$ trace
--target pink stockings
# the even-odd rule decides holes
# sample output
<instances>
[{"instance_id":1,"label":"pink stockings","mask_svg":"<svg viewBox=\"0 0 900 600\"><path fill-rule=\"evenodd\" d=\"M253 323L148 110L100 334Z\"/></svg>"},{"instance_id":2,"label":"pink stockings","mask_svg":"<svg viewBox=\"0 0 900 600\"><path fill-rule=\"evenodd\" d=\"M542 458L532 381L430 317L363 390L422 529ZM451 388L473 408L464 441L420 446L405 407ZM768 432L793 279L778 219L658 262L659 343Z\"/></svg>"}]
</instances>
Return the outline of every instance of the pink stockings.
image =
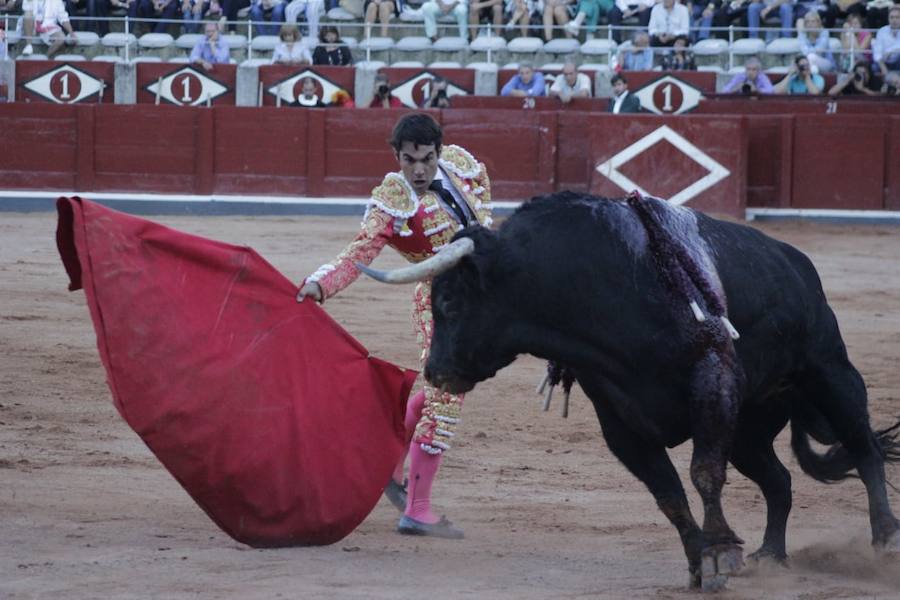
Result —
<instances>
[{"instance_id":1,"label":"pink stockings","mask_svg":"<svg viewBox=\"0 0 900 600\"><path fill-rule=\"evenodd\" d=\"M418 443L410 443L408 450L410 461L408 488L408 498L405 515L421 522L428 523L436 523L439 519L431 510L430 500L432 483L440 467L442 454L430 454L421 448ZM409 399L405 419L405 426L407 434L407 441L411 440L416 426L420 418L425 400L424 391L419 391ZM402 484L403 476L403 469L406 456L404 455L398 463L393 474L394 481Z\"/></svg>"}]
</instances>

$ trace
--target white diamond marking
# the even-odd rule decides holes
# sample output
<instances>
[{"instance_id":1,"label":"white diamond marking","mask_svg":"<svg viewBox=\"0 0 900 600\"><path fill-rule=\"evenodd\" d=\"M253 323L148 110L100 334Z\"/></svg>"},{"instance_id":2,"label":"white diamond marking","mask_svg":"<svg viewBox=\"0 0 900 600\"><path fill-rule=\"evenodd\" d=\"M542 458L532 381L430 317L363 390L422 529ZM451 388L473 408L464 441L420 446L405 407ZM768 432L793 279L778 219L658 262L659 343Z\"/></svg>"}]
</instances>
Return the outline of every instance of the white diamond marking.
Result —
<instances>
[{"instance_id":1,"label":"white diamond marking","mask_svg":"<svg viewBox=\"0 0 900 600\"><path fill-rule=\"evenodd\" d=\"M668 126L663 125L624 149L596 167L596 170L626 192L637 190L644 195L650 195L641 186L617 170L617 169L662 140L666 140L680 151L709 171L707 175L699 179L667 200L673 204L682 205L729 176L729 170Z\"/></svg>"}]
</instances>

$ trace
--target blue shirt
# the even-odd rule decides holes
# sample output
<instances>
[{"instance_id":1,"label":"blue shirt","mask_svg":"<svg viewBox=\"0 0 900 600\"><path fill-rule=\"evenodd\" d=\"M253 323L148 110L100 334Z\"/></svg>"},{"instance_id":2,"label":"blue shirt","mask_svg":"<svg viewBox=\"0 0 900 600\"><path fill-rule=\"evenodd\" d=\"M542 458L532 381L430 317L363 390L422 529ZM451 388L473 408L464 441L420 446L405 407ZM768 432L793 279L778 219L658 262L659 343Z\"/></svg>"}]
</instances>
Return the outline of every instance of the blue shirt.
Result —
<instances>
[{"instance_id":1,"label":"blue shirt","mask_svg":"<svg viewBox=\"0 0 900 600\"><path fill-rule=\"evenodd\" d=\"M227 64L229 61L229 49L227 43L220 37L215 43L214 48L206 38L199 41L194 47L189 58L191 63L201 60L214 64Z\"/></svg>"},{"instance_id":2,"label":"blue shirt","mask_svg":"<svg viewBox=\"0 0 900 600\"><path fill-rule=\"evenodd\" d=\"M624 52L623 61L623 69L630 71L648 71L653 69L653 51L650 47L643 50L633 50Z\"/></svg>"},{"instance_id":3,"label":"blue shirt","mask_svg":"<svg viewBox=\"0 0 900 600\"><path fill-rule=\"evenodd\" d=\"M525 92L529 96L545 96L545 87L544 78L542 74L538 72L534 72L531 82L527 84L523 82L518 74L508 81L501 91L501 96L509 96L513 90L520 90Z\"/></svg>"},{"instance_id":4,"label":"blue shirt","mask_svg":"<svg viewBox=\"0 0 900 600\"><path fill-rule=\"evenodd\" d=\"M788 94L795 95L802 95L810 93L804 80L804 79L798 76L792 76L788 75L791 79L788 86ZM824 90L824 78L818 74L811 74L812 81L819 89L821 94Z\"/></svg>"}]
</instances>

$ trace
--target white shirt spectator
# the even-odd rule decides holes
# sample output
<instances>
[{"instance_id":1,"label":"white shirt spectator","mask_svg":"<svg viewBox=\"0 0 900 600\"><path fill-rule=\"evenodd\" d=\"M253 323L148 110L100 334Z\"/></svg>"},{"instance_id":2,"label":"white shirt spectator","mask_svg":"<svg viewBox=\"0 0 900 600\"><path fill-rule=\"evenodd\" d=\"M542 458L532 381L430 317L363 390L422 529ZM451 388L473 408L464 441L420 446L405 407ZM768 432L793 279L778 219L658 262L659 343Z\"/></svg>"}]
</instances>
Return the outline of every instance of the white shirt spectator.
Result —
<instances>
[{"instance_id":1,"label":"white shirt spectator","mask_svg":"<svg viewBox=\"0 0 900 600\"><path fill-rule=\"evenodd\" d=\"M656 1L656 0L615 0L615 4L623 13L632 8L639 5L642 6L653 7Z\"/></svg>"},{"instance_id":2,"label":"white shirt spectator","mask_svg":"<svg viewBox=\"0 0 900 600\"><path fill-rule=\"evenodd\" d=\"M655 5L651 11L648 27L648 33L652 36L658 36L661 34L668 34L673 36L684 35L689 35L690 20L687 7L676 1L670 10L666 10L662 2Z\"/></svg>"},{"instance_id":3,"label":"white shirt spectator","mask_svg":"<svg viewBox=\"0 0 900 600\"><path fill-rule=\"evenodd\" d=\"M873 57L876 62L880 62L883 60L893 62L897 60L900 53L900 29L896 30L892 30L889 24L879 29L872 45L873 51Z\"/></svg>"},{"instance_id":4,"label":"white shirt spectator","mask_svg":"<svg viewBox=\"0 0 900 600\"><path fill-rule=\"evenodd\" d=\"M304 62L308 64L312 64L312 57L310 52L305 43L296 40L289 49L287 44L283 42L278 44L275 49L272 58L272 64L279 64L283 62L295 63L300 62Z\"/></svg>"},{"instance_id":5,"label":"white shirt spectator","mask_svg":"<svg viewBox=\"0 0 900 600\"><path fill-rule=\"evenodd\" d=\"M616 97L614 101L612 113L615 114L619 114L621 110L622 105L629 94L629 93L626 89L623 93Z\"/></svg>"},{"instance_id":6,"label":"white shirt spectator","mask_svg":"<svg viewBox=\"0 0 900 600\"><path fill-rule=\"evenodd\" d=\"M62 23L69 23L69 16L66 10L63 0L35 0L34 7L35 31L41 33L51 33L60 30Z\"/></svg>"},{"instance_id":7,"label":"white shirt spectator","mask_svg":"<svg viewBox=\"0 0 900 600\"><path fill-rule=\"evenodd\" d=\"M578 73L575 85L570 87L564 75L560 73L555 78L553 83L550 88L550 91L560 94L564 93L572 97L583 90L587 90L587 97L591 97L591 84L590 77L583 73Z\"/></svg>"}]
</instances>

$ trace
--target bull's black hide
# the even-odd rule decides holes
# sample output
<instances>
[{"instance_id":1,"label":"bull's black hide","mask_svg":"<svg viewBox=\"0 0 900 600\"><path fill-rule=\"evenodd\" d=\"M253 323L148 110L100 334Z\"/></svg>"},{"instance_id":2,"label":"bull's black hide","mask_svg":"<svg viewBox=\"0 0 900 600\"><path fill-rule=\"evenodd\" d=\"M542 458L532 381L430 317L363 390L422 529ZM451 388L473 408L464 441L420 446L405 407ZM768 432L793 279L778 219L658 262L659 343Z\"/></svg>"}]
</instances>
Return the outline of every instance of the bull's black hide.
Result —
<instances>
[{"instance_id":1,"label":"bull's black hide","mask_svg":"<svg viewBox=\"0 0 900 600\"><path fill-rule=\"evenodd\" d=\"M868 491L874 545L900 551L900 526L889 507L885 489L884 458L898 458L892 430L874 433L869 424L865 384L849 360L834 314L827 303L815 266L800 251L746 226L717 220L652 198L635 203L563 193L527 202L495 232L471 227L457 235L475 240L475 251L433 281L434 337L425 377L453 392L467 391L525 352L569 366L594 406L608 446L633 474L645 483L679 533L687 554L692 583L713 590L740 566L740 540L727 525L720 503L726 460L759 485L767 501L768 521L762 545L754 556L785 559L785 524L791 505L790 475L773 450L772 441L790 420L793 448L803 470L821 481L837 481L856 469ZM703 527L699 527L690 512L683 488L665 450L693 438L691 478L704 503ZM825 456L811 451L809 437L832 446ZM723 309L741 337L733 341L721 316ZM700 323L688 305L694 300L706 318Z\"/></svg>"}]
</instances>

